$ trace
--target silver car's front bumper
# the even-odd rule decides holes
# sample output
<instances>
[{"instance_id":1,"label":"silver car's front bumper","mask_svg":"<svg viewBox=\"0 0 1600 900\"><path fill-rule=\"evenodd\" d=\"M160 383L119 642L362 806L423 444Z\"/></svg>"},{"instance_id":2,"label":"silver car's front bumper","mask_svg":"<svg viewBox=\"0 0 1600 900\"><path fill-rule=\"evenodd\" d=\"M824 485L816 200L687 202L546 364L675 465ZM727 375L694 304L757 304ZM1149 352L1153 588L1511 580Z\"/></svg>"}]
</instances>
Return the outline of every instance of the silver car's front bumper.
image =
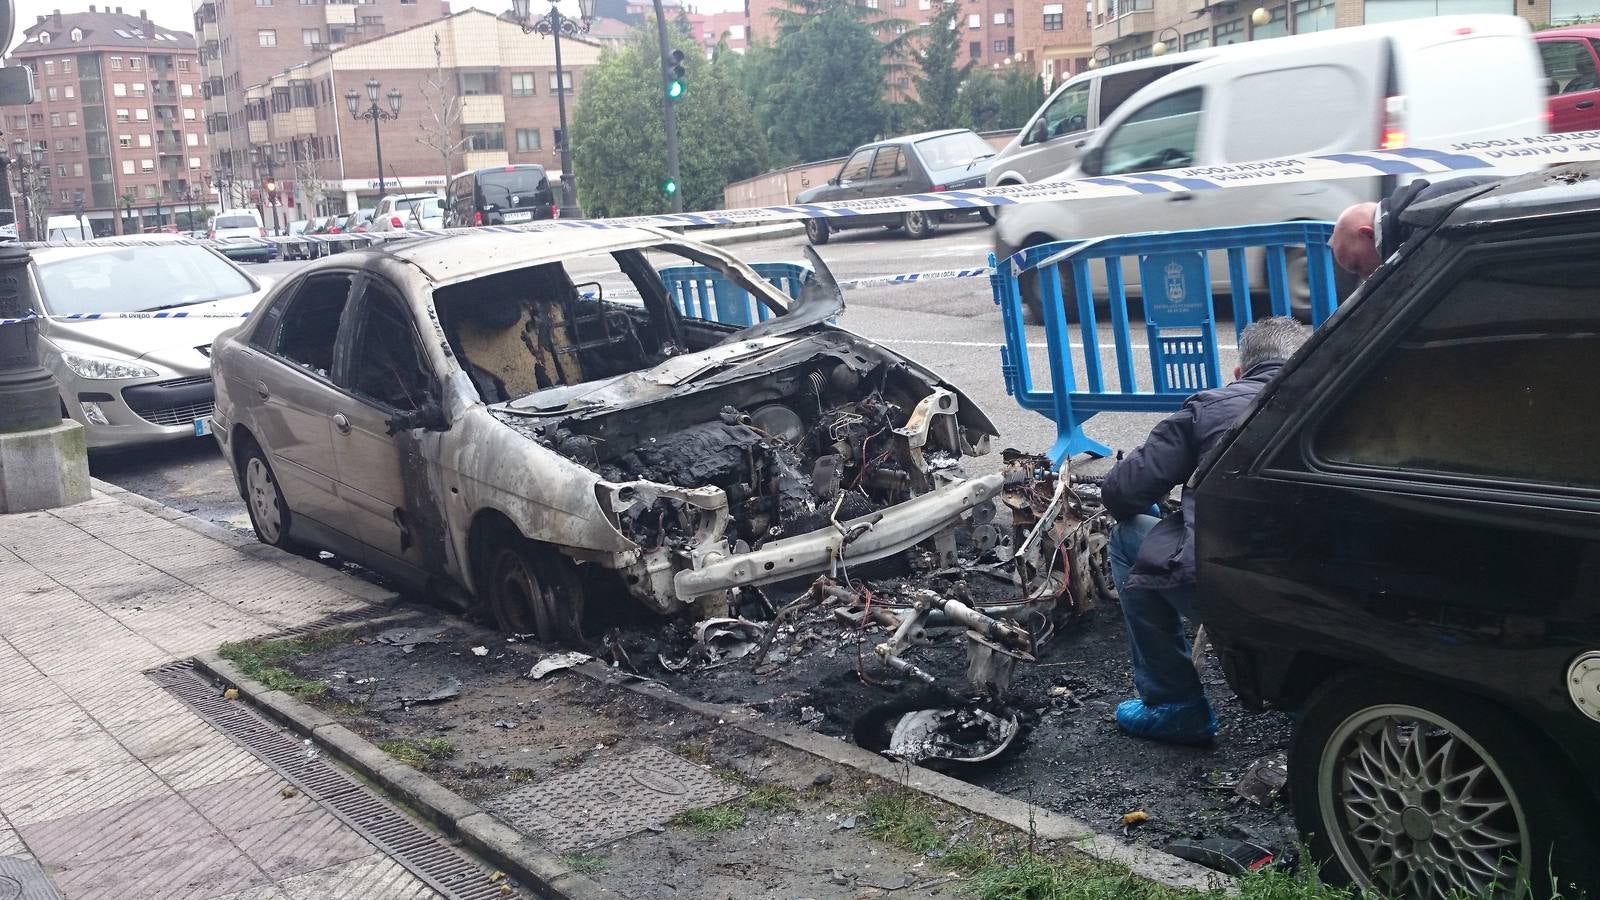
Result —
<instances>
[{"instance_id":1,"label":"silver car's front bumper","mask_svg":"<svg viewBox=\"0 0 1600 900\"><path fill-rule=\"evenodd\" d=\"M712 557L697 569L676 572L673 588L681 601L741 586L756 586L830 570L839 559L848 565L883 559L905 551L951 527L966 512L997 497L1003 488L1003 475L995 474L949 484L869 516L842 523L842 529L824 529L769 543L748 553Z\"/></svg>"}]
</instances>

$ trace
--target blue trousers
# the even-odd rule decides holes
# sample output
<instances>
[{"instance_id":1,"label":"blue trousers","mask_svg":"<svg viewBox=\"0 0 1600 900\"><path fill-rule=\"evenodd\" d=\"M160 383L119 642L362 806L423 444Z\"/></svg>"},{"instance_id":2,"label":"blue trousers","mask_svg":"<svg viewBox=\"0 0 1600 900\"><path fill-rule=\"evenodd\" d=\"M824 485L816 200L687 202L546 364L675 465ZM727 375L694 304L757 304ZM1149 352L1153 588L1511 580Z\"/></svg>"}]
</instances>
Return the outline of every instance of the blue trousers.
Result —
<instances>
[{"instance_id":1,"label":"blue trousers","mask_svg":"<svg viewBox=\"0 0 1600 900\"><path fill-rule=\"evenodd\" d=\"M1129 636L1135 684L1141 699L1149 706L1204 700L1203 689L1191 658L1190 644L1183 627L1183 618L1192 618L1196 592L1192 584L1162 590L1127 586L1126 582L1145 537L1160 520L1153 516L1141 515L1116 527L1111 534L1109 544L1110 562Z\"/></svg>"}]
</instances>

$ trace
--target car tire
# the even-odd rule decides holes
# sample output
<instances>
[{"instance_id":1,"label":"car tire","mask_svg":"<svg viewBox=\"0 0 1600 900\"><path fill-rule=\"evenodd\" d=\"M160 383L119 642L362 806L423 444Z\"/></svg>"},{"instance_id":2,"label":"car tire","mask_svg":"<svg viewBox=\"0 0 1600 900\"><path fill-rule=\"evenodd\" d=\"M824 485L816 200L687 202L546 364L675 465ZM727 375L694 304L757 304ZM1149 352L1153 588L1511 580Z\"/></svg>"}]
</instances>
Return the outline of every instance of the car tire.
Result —
<instances>
[{"instance_id":1,"label":"car tire","mask_svg":"<svg viewBox=\"0 0 1600 900\"><path fill-rule=\"evenodd\" d=\"M981 208L978 214L982 221L987 225L992 226L996 223L997 219L995 212L992 208Z\"/></svg>"},{"instance_id":2,"label":"car tire","mask_svg":"<svg viewBox=\"0 0 1600 900\"><path fill-rule=\"evenodd\" d=\"M525 538L507 525L488 539L479 582L479 597L485 609L502 631L515 634L535 634L540 641L555 642L580 638L584 599L581 582L572 564L550 548Z\"/></svg>"},{"instance_id":3,"label":"car tire","mask_svg":"<svg viewBox=\"0 0 1600 900\"><path fill-rule=\"evenodd\" d=\"M274 472L263 449L253 439L243 437L239 459L239 482L252 528L260 542L292 553L305 554L306 547L290 537L292 514L279 486Z\"/></svg>"},{"instance_id":4,"label":"car tire","mask_svg":"<svg viewBox=\"0 0 1600 900\"><path fill-rule=\"evenodd\" d=\"M1036 272L1030 272L1019 278L1018 284L1023 306L1024 323L1030 325L1044 325L1042 300ZM1062 297L1067 323L1077 323L1080 319L1075 293L1075 286L1071 284L1063 284Z\"/></svg>"},{"instance_id":5,"label":"car tire","mask_svg":"<svg viewBox=\"0 0 1600 900\"><path fill-rule=\"evenodd\" d=\"M810 244L818 246L827 244L831 235L831 230L826 221L818 218L809 218L804 221L805 233Z\"/></svg>"},{"instance_id":6,"label":"car tire","mask_svg":"<svg viewBox=\"0 0 1600 900\"><path fill-rule=\"evenodd\" d=\"M1556 752L1528 736L1528 726L1480 699L1411 679L1357 672L1338 676L1315 692L1296 722L1289 755L1290 791L1297 824L1327 883L1358 885L1375 896L1474 896L1537 897L1556 892L1551 882L1593 885L1599 875L1592 850L1596 836L1575 778ZM1497 892L1509 880L1521 885L1516 892Z\"/></svg>"},{"instance_id":7,"label":"car tire","mask_svg":"<svg viewBox=\"0 0 1600 900\"><path fill-rule=\"evenodd\" d=\"M902 223L907 235L913 239L924 239L934 234L939 227L933 216L924 211L912 211L903 214Z\"/></svg>"},{"instance_id":8,"label":"car tire","mask_svg":"<svg viewBox=\"0 0 1600 900\"><path fill-rule=\"evenodd\" d=\"M904 226L902 222L895 222L897 223L886 224L884 227L887 232L892 233L897 233L903 230Z\"/></svg>"}]
</instances>

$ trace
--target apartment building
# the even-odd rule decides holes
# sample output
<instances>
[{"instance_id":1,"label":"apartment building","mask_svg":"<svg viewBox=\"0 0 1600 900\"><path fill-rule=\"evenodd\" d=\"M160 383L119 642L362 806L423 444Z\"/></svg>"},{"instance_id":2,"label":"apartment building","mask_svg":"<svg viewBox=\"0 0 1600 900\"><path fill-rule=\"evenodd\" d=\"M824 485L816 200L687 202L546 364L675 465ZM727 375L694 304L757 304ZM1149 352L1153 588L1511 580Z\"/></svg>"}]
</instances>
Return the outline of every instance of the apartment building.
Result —
<instances>
[{"instance_id":1,"label":"apartment building","mask_svg":"<svg viewBox=\"0 0 1600 900\"><path fill-rule=\"evenodd\" d=\"M193 7L203 79L205 122L211 141L213 166L227 185L244 185L254 180L245 97L247 87L262 84L275 74L326 55L338 47L359 43L449 14L448 3L437 0L198 0Z\"/></svg>"},{"instance_id":2,"label":"apartment building","mask_svg":"<svg viewBox=\"0 0 1600 900\"><path fill-rule=\"evenodd\" d=\"M870 18L894 24L881 30L879 35L885 42L927 22L944 3L959 4L957 28L962 32L967 58L978 65L998 68L1014 61L1017 50L1016 0L854 0L857 4L870 11ZM774 10L793 8L787 0L748 0L749 40L770 43L776 33ZM890 93L907 88L909 79L902 75L890 87Z\"/></svg>"},{"instance_id":3,"label":"apartment building","mask_svg":"<svg viewBox=\"0 0 1600 900\"><path fill-rule=\"evenodd\" d=\"M1016 0L1016 43L1015 62L1040 73L1048 89L1058 82L1087 69L1093 53L1092 25L1093 17L1092 0L1071 0L1051 2L1044 0Z\"/></svg>"},{"instance_id":4,"label":"apartment building","mask_svg":"<svg viewBox=\"0 0 1600 900\"><path fill-rule=\"evenodd\" d=\"M1187 50L1359 25L1445 15L1494 13L1521 15L1537 26L1600 17L1600 0L1253 0L1247 3L1206 0L1092 0L1094 57L1098 62L1120 62L1152 55L1158 42L1164 49Z\"/></svg>"},{"instance_id":5,"label":"apartment building","mask_svg":"<svg viewBox=\"0 0 1600 900\"><path fill-rule=\"evenodd\" d=\"M372 122L353 120L343 95L354 88L367 108L367 82L379 82L379 107L388 110L387 92L398 89L402 98L398 120L379 123L386 190L392 191L442 191L449 175L472 169L522 163L543 164L553 180L559 176L557 92L565 91L569 120L588 69L598 62L602 47L596 41L562 38L563 78L557 82L552 38L525 34L517 24L482 10L472 9L339 49L285 70L243 90L244 145L258 148L252 176L255 185L270 175L278 184L289 221L325 212L341 212L372 205L380 189ZM441 128L441 110L453 101L462 110L452 129ZM445 133L464 143L445 161L436 147Z\"/></svg>"},{"instance_id":6,"label":"apartment building","mask_svg":"<svg viewBox=\"0 0 1600 900\"><path fill-rule=\"evenodd\" d=\"M15 140L23 140L23 156L28 159L30 190L19 191L18 214L41 222L49 213L73 213L80 203L96 236L174 222L174 209L185 209L208 184L207 149L195 36L152 22L144 10L89 6L85 13L51 12L27 26L6 64L28 66L34 71L38 96L32 105L0 107L0 124L6 151L15 153ZM13 179L23 167L11 166Z\"/></svg>"}]
</instances>

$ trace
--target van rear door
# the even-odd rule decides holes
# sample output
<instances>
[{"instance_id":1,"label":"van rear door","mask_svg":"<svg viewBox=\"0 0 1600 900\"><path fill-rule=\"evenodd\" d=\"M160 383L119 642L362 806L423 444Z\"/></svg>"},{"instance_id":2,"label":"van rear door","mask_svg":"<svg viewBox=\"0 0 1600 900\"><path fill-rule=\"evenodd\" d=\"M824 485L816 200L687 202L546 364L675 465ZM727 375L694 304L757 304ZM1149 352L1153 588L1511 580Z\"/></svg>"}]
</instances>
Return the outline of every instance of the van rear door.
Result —
<instances>
[{"instance_id":1,"label":"van rear door","mask_svg":"<svg viewBox=\"0 0 1600 900\"><path fill-rule=\"evenodd\" d=\"M1454 143L1547 133L1546 98L1540 57L1527 23L1519 17L1507 15L1442 17L1409 23L1393 32L1396 72L1403 101L1400 108L1408 145L1449 150ZM1506 171L1524 171L1544 161L1511 166Z\"/></svg>"}]
</instances>

